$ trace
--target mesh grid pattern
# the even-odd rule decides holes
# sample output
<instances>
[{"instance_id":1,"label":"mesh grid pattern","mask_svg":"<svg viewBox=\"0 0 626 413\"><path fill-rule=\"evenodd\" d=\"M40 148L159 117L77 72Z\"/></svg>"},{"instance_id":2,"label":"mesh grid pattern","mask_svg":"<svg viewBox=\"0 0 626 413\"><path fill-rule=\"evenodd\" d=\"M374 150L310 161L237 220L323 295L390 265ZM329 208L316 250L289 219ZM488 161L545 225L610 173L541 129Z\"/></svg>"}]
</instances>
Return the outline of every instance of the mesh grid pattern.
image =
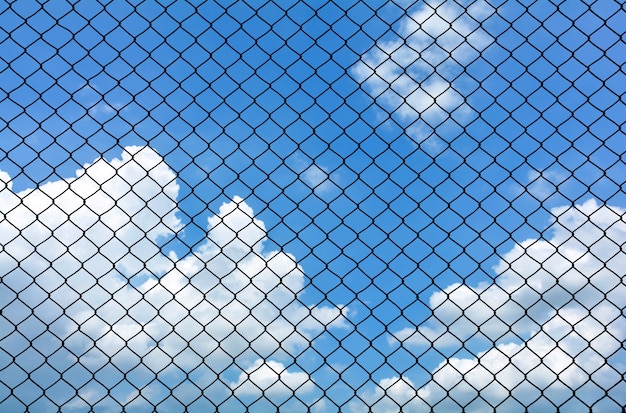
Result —
<instances>
[{"instance_id":1,"label":"mesh grid pattern","mask_svg":"<svg viewBox=\"0 0 626 413\"><path fill-rule=\"evenodd\" d=\"M187 412L623 412L626 404L626 320L624 311L626 254L625 117L626 10L621 2L369 1L292 2L9 1L0 6L0 411Z\"/></svg>"}]
</instances>

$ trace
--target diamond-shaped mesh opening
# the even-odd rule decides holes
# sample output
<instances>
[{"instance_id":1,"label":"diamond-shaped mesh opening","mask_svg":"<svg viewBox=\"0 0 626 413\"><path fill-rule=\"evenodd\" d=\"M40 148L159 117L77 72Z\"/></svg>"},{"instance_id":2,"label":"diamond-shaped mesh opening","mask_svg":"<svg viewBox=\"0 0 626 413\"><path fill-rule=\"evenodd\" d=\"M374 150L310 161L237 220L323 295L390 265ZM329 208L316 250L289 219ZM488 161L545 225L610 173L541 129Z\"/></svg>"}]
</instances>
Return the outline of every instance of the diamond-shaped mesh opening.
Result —
<instances>
[{"instance_id":1,"label":"diamond-shaped mesh opening","mask_svg":"<svg viewBox=\"0 0 626 413\"><path fill-rule=\"evenodd\" d=\"M45 2L11 1L0 5L0 411L183 412L625 412L626 394L625 306L626 230L625 43L626 11L619 2L452 1L207 2Z\"/></svg>"}]
</instances>

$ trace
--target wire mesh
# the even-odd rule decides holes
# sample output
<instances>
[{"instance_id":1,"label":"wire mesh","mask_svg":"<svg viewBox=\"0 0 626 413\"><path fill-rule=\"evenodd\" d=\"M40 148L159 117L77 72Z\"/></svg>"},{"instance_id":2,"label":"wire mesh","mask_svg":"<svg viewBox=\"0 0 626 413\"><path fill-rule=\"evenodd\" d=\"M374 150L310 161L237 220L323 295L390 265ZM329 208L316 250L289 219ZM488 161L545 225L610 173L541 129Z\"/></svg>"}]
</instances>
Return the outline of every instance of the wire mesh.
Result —
<instances>
[{"instance_id":1,"label":"wire mesh","mask_svg":"<svg viewBox=\"0 0 626 413\"><path fill-rule=\"evenodd\" d=\"M527 1L348 1L344 2L234 1L112 1L10 1L0 4L0 411L185 412L291 411L336 412L618 412L626 405L625 240L625 10L623 2Z\"/></svg>"}]
</instances>

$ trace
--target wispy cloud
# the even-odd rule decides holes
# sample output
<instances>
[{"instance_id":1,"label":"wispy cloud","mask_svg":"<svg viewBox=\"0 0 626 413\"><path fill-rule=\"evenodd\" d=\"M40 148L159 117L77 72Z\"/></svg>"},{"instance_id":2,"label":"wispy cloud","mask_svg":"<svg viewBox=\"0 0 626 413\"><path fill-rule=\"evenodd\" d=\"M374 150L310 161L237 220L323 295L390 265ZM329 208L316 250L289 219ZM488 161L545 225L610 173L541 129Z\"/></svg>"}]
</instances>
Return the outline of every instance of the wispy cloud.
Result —
<instances>
[{"instance_id":1,"label":"wispy cloud","mask_svg":"<svg viewBox=\"0 0 626 413\"><path fill-rule=\"evenodd\" d=\"M548 170L540 172L538 171L532 170L528 172L528 184L526 187L527 191L534 197L539 200L544 200L558 193L559 187L562 184L570 177L565 172L554 170Z\"/></svg>"},{"instance_id":2,"label":"wispy cloud","mask_svg":"<svg viewBox=\"0 0 626 413\"><path fill-rule=\"evenodd\" d=\"M325 193L338 188L335 182L338 178L335 176L330 174L325 168L312 164L302 172L301 176L304 182L315 191L319 193Z\"/></svg>"}]
</instances>

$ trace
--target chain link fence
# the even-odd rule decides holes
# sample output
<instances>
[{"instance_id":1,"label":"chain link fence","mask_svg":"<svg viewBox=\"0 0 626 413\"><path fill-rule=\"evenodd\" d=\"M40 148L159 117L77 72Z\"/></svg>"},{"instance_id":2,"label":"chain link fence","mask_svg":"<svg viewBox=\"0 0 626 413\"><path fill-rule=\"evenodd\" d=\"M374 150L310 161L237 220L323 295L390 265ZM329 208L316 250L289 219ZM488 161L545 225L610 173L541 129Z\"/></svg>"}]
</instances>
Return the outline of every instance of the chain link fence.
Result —
<instances>
[{"instance_id":1,"label":"chain link fence","mask_svg":"<svg viewBox=\"0 0 626 413\"><path fill-rule=\"evenodd\" d=\"M533 412L623 412L626 404L625 298L626 238L625 42L626 10L621 1L306 1L55 1L7 1L0 4L0 406L2 412Z\"/></svg>"}]
</instances>

